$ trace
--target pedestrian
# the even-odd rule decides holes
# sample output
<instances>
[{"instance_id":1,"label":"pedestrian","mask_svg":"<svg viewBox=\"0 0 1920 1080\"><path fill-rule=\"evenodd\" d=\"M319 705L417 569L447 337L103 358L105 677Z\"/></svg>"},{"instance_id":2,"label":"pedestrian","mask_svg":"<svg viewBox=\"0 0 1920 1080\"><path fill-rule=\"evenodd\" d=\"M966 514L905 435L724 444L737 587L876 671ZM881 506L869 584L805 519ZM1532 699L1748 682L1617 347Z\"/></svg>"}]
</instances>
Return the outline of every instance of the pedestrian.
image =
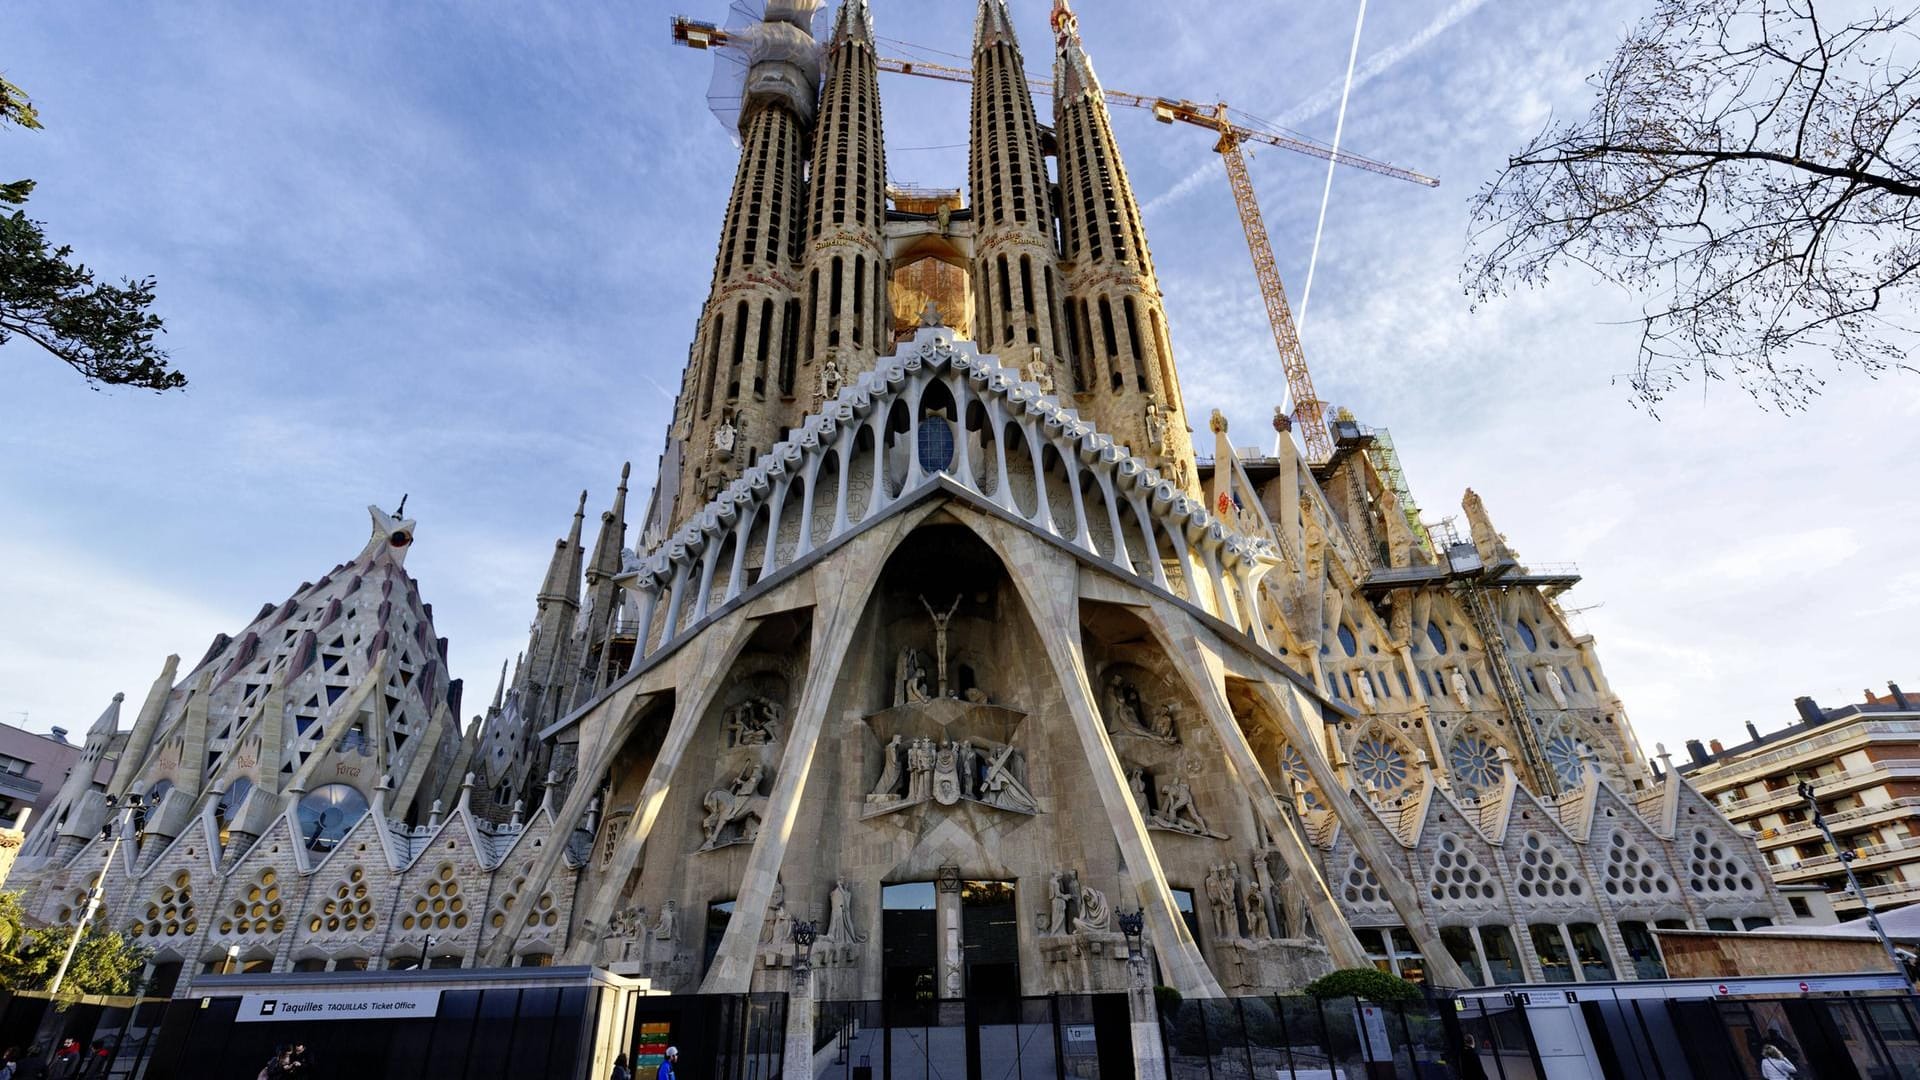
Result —
<instances>
[{"instance_id":1,"label":"pedestrian","mask_svg":"<svg viewBox=\"0 0 1920 1080\"><path fill-rule=\"evenodd\" d=\"M1763 1046L1761 1062L1761 1080L1793 1080L1797 1075L1797 1069L1786 1057L1778 1046L1770 1043Z\"/></svg>"},{"instance_id":2,"label":"pedestrian","mask_svg":"<svg viewBox=\"0 0 1920 1080\"><path fill-rule=\"evenodd\" d=\"M1481 1057L1475 1036L1471 1034L1463 1034L1463 1047L1464 1055L1458 1071L1462 1080L1487 1080L1488 1075Z\"/></svg>"},{"instance_id":3,"label":"pedestrian","mask_svg":"<svg viewBox=\"0 0 1920 1080\"><path fill-rule=\"evenodd\" d=\"M655 1080L676 1080L677 1073L676 1065L679 1052L677 1047L669 1046L665 1052L664 1058L657 1071Z\"/></svg>"},{"instance_id":4,"label":"pedestrian","mask_svg":"<svg viewBox=\"0 0 1920 1080\"><path fill-rule=\"evenodd\" d=\"M625 1053L620 1053L615 1058L612 1069L611 1080L633 1080L633 1076ZM0 1080L6 1079L0 1076Z\"/></svg>"},{"instance_id":5,"label":"pedestrian","mask_svg":"<svg viewBox=\"0 0 1920 1080\"><path fill-rule=\"evenodd\" d=\"M290 1080L295 1071L292 1065L292 1049L290 1045L282 1044L259 1072L256 1080Z\"/></svg>"},{"instance_id":6,"label":"pedestrian","mask_svg":"<svg viewBox=\"0 0 1920 1080\"><path fill-rule=\"evenodd\" d=\"M303 1042L293 1043L290 1060L291 1076L302 1077L309 1075L310 1071L310 1065L307 1048Z\"/></svg>"},{"instance_id":7,"label":"pedestrian","mask_svg":"<svg viewBox=\"0 0 1920 1080\"><path fill-rule=\"evenodd\" d=\"M18 1047L8 1047L0 1056L0 1080L15 1080L19 1074L18 1061L20 1053Z\"/></svg>"},{"instance_id":8,"label":"pedestrian","mask_svg":"<svg viewBox=\"0 0 1920 1080\"><path fill-rule=\"evenodd\" d=\"M80 1046L76 1039L69 1037L63 1040L56 1051L48 1074L58 1080L69 1080L78 1070L80 1059Z\"/></svg>"}]
</instances>

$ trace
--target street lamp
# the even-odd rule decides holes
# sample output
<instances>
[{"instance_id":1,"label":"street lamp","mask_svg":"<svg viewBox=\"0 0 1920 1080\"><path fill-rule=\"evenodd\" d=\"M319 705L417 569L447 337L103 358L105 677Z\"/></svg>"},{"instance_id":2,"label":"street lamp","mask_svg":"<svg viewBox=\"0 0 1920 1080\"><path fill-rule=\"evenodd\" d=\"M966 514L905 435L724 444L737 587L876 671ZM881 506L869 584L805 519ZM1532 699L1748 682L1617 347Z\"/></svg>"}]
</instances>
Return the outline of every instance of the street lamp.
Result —
<instances>
[{"instance_id":1,"label":"street lamp","mask_svg":"<svg viewBox=\"0 0 1920 1080\"><path fill-rule=\"evenodd\" d=\"M428 970L430 966L430 951L435 939L430 933L423 940L421 959L416 970Z\"/></svg>"},{"instance_id":2,"label":"street lamp","mask_svg":"<svg viewBox=\"0 0 1920 1080\"><path fill-rule=\"evenodd\" d=\"M804 982L810 974L812 948L817 936L817 922L797 919L791 926L791 937L795 947L795 955L793 969L795 979Z\"/></svg>"},{"instance_id":3,"label":"street lamp","mask_svg":"<svg viewBox=\"0 0 1920 1080\"><path fill-rule=\"evenodd\" d=\"M1906 971L1893 944L1881 925L1872 903L1858 882L1851 865L1857 856L1852 849L1843 849L1833 835L1818 806L1813 783L1803 780L1797 785L1797 792L1807 803L1813 823L1836 853L1845 873L1849 889L1862 903L1866 919L1883 946L1896 972L1902 973Z\"/></svg>"},{"instance_id":4,"label":"street lamp","mask_svg":"<svg viewBox=\"0 0 1920 1080\"><path fill-rule=\"evenodd\" d=\"M49 994L57 996L88 925L103 899L105 878L112 868L114 858L129 826L136 831L145 828L146 810L141 794L129 794L123 799L111 794L105 796L110 819L102 826L101 839L111 841L100 877L94 884L66 952L49 988Z\"/></svg>"},{"instance_id":5,"label":"street lamp","mask_svg":"<svg viewBox=\"0 0 1920 1080\"><path fill-rule=\"evenodd\" d=\"M236 944L229 946L226 951L227 961L227 965L223 974L232 974L237 963L240 952L240 946Z\"/></svg>"}]
</instances>

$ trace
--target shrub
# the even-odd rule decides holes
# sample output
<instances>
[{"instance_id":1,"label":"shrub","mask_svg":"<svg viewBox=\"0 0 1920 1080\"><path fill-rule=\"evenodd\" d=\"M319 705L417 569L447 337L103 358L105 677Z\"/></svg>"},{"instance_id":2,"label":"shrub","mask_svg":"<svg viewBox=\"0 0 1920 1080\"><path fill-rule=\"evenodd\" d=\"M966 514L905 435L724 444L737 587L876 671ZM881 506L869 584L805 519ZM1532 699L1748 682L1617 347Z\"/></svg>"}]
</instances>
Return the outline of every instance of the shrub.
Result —
<instances>
[{"instance_id":1,"label":"shrub","mask_svg":"<svg viewBox=\"0 0 1920 1080\"><path fill-rule=\"evenodd\" d=\"M1369 967L1337 970L1308 983L1304 990L1308 995L1321 1000L1350 997L1385 1003L1416 1001L1422 998L1421 990L1414 984L1402 978Z\"/></svg>"}]
</instances>

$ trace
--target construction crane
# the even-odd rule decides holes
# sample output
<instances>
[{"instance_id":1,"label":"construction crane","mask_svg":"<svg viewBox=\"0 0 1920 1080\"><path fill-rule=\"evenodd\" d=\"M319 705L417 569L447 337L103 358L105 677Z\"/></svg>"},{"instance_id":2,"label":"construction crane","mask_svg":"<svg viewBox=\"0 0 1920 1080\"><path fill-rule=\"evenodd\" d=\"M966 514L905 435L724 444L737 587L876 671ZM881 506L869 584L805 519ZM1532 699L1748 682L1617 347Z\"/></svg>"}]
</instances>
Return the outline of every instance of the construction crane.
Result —
<instances>
[{"instance_id":1,"label":"construction crane","mask_svg":"<svg viewBox=\"0 0 1920 1080\"><path fill-rule=\"evenodd\" d=\"M1438 187L1439 180L1417 172L1336 149L1296 135L1233 123L1225 102L1210 105L1101 88L1109 104L1149 110L1162 124L1185 123L1210 129L1218 135L1214 149L1223 158L1294 407L1293 424L1300 431L1309 463L1320 464L1332 457L1334 446L1325 415L1325 403L1317 397L1241 147L1248 143L1268 145L1428 187ZM972 72L965 68L918 60L879 56L875 62L881 71L959 83L972 83ZM697 49L721 48L736 44L726 29L678 15L672 18L673 43ZM1052 97L1055 89L1052 80L1029 75L1030 89L1039 95Z\"/></svg>"}]
</instances>

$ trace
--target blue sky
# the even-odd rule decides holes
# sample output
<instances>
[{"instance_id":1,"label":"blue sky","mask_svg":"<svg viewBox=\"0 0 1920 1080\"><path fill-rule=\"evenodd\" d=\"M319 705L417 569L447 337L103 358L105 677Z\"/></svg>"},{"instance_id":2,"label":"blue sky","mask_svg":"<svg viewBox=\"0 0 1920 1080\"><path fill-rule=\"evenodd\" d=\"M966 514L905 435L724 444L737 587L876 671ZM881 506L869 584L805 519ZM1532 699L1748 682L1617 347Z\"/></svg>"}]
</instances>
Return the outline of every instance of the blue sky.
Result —
<instances>
[{"instance_id":1,"label":"blue sky","mask_svg":"<svg viewBox=\"0 0 1920 1080\"><path fill-rule=\"evenodd\" d=\"M30 212L103 273L157 275L169 349L194 382L184 395L97 392L21 342L0 349L0 720L83 729L118 690L138 701L169 651L196 660L211 639L358 550L367 533L364 505L409 495L421 532L409 561L477 710L504 659L523 645L544 563L582 488L603 508L624 459L634 460L637 522L705 286L736 150L705 105L711 58L668 45L666 8L645 4L111 4L74 0L11 11L0 70L35 96L47 130L0 133L0 173L41 181ZM1547 117L1586 109L1585 79L1650 0L1561 4L1376 0L1369 8L1345 145L1443 178L1437 191L1348 170L1337 177L1304 337L1320 395L1391 431L1428 518L1452 515L1471 484L1525 558L1579 562L1588 579L1569 595L1646 743L1785 724L1798 693L1835 705L1915 672L1912 469L1920 447L1920 379L1842 377L1803 415L1762 413L1734 386L1694 384L1654 423L1610 379L1632 367L1633 299L1570 273L1549 288L1469 313L1458 279L1470 195ZM1238 444L1266 442L1282 382L1229 193L1205 134L1123 110L1115 122L1153 243L1187 402L1227 410ZM1355 14L1350 4L1239 3L1224 19L1212 5L1082 0L1082 32L1102 78L1116 88L1229 103L1328 139ZM966 88L883 75L891 177L935 186L965 183ZM1320 162L1273 149L1251 164L1284 276L1299 297L1323 178ZM970 46L971 4L873 0L878 34L959 55ZM1015 0L1030 65L1050 65L1045 0Z\"/></svg>"}]
</instances>

